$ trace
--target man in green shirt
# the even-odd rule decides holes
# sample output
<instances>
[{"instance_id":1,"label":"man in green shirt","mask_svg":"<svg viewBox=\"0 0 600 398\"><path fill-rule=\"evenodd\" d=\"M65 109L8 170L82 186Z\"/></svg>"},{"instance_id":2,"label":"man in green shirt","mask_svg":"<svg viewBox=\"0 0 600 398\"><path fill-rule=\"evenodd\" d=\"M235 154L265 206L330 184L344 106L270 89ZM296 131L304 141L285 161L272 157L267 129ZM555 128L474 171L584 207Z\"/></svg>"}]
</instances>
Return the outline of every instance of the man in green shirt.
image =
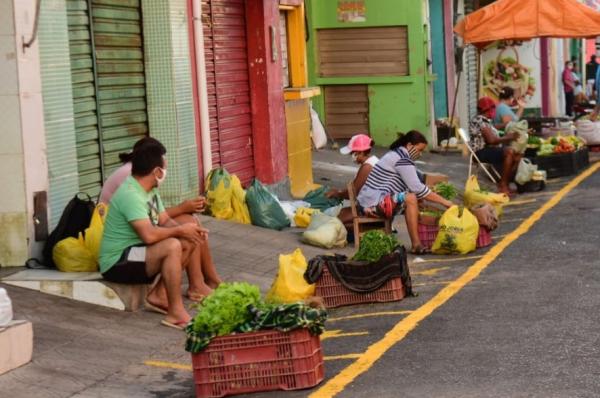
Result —
<instances>
[{"instance_id":1,"label":"man in green shirt","mask_svg":"<svg viewBox=\"0 0 600 398\"><path fill-rule=\"evenodd\" d=\"M196 223L179 224L171 219L166 212L156 188L166 179L166 150L163 145L156 141L133 153L131 174L113 195L105 223L99 259L101 273L106 280L118 283L151 283L159 273L160 279L146 298L150 303L163 302L162 293L166 289L167 302L166 317L161 323L181 329L191 319L184 307L181 292L181 282L183 269L187 269L191 287L208 294L211 290L204 281L201 268L196 262L200 260L200 243L207 238L208 231L202 228Z\"/></svg>"}]
</instances>

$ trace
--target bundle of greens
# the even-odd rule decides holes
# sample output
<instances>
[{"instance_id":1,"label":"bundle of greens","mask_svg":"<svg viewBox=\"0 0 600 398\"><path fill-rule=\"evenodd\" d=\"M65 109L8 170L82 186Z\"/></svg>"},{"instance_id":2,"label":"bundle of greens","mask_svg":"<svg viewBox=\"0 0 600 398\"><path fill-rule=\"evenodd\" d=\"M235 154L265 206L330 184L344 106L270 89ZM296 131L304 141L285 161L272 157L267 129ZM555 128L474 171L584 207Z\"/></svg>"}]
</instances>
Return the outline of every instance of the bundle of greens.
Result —
<instances>
[{"instance_id":1,"label":"bundle of greens","mask_svg":"<svg viewBox=\"0 0 600 398\"><path fill-rule=\"evenodd\" d=\"M444 212L443 210L425 209L421 210L420 210L419 214L423 216L437 217L438 218L442 216Z\"/></svg>"},{"instance_id":2,"label":"bundle of greens","mask_svg":"<svg viewBox=\"0 0 600 398\"><path fill-rule=\"evenodd\" d=\"M450 183L441 182L437 184L433 187L433 191L447 200L453 200L458 195L458 191L456 187Z\"/></svg>"},{"instance_id":3,"label":"bundle of greens","mask_svg":"<svg viewBox=\"0 0 600 398\"><path fill-rule=\"evenodd\" d=\"M375 262L383 257L393 252L395 248L399 245L398 241L394 235L388 235L379 230L375 230L366 232L360 239L359 249L352 260L361 261Z\"/></svg>"},{"instance_id":4,"label":"bundle of greens","mask_svg":"<svg viewBox=\"0 0 600 398\"><path fill-rule=\"evenodd\" d=\"M198 313L193 320L193 330L198 333L220 336L229 334L241 324L251 320L251 315L247 310L248 305L259 306L263 305L261 299L259 287L243 282L234 282L232 283L222 283L208 296L197 306Z\"/></svg>"},{"instance_id":5,"label":"bundle of greens","mask_svg":"<svg viewBox=\"0 0 600 398\"><path fill-rule=\"evenodd\" d=\"M528 145L532 146L533 147L538 147L542 145L542 141L539 137L531 135L528 138Z\"/></svg>"}]
</instances>

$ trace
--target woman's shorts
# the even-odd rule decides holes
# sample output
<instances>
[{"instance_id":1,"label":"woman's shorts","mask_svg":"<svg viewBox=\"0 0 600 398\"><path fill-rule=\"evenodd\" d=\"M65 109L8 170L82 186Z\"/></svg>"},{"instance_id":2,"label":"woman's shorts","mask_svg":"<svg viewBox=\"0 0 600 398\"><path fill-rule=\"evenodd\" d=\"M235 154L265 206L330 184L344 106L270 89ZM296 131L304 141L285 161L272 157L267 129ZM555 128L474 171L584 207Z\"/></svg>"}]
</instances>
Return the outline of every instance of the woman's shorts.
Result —
<instances>
[{"instance_id":1,"label":"woman's shorts","mask_svg":"<svg viewBox=\"0 0 600 398\"><path fill-rule=\"evenodd\" d=\"M124 250L119 260L108 270L102 274L103 278L111 282L126 284L147 284L152 283L156 275L147 275L146 270L145 256L146 252L146 246L130 246Z\"/></svg>"}]
</instances>

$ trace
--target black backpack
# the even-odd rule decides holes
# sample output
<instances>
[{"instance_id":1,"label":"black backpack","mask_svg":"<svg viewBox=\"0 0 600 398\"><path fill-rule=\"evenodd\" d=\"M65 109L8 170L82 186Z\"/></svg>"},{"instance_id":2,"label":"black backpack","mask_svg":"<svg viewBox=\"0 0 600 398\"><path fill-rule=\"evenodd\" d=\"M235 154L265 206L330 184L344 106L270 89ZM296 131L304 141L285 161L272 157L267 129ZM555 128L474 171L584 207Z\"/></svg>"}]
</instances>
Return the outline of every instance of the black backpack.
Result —
<instances>
[{"instance_id":1,"label":"black backpack","mask_svg":"<svg viewBox=\"0 0 600 398\"><path fill-rule=\"evenodd\" d=\"M58 242L68 237L72 237L77 238L80 232L83 232L90 224L95 205L90 196L84 193L77 193L68 203L65 208L57 225L47 238L42 252L43 258L43 262L36 259L28 259L25 265L30 268L57 268L52 258L52 250Z\"/></svg>"}]
</instances>

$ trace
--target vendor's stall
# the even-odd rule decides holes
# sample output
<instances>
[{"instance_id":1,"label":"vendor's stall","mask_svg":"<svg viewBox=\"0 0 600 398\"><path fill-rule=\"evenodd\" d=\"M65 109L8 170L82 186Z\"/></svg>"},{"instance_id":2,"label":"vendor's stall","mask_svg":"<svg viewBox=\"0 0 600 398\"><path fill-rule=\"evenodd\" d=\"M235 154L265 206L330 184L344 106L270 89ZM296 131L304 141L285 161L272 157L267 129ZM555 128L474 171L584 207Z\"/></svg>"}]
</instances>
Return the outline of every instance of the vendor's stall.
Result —
<instances>
[{"instance_id":1,"label":"vendor's stall","mask_svg":"<svg viewBox=\"0 0 600 398\"><path fill-rule=\"evenodd\" d=\"M496 41L518 42L542 37L555 38L590 38L600 36L600 13L576 0L499 0L468 15L455 26L454 30L463 40L465 45L470 44L480 49ZM583 141L571 135L576 134L575 126L571 121L549 120L532 120L536 130L534 134L541 138L529 143L528 154L540 169L546 169L549 178L573 174L589 164L587 148L583 148Z\"/></svg>"}]
</instances>

